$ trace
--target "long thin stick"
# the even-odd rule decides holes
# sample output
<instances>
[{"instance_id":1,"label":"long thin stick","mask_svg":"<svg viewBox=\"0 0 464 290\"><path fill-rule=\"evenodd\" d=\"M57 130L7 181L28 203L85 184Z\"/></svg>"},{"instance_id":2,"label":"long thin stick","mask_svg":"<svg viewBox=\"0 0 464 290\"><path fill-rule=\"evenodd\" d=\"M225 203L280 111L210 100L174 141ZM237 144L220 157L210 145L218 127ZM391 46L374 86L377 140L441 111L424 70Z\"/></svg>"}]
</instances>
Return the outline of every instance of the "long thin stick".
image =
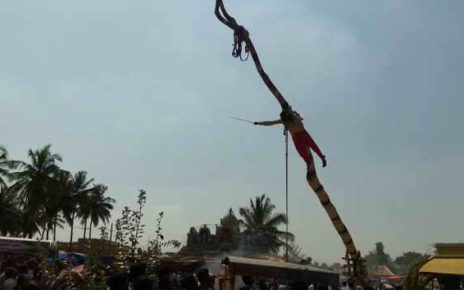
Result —
<instances>
[{"instance_id":1,"label":"long thin stick","mask_svg":"<svg viewBox=\"0 0 464 290\"><path fill-rule=\"evenodd\" d=\"M254 123L253 121L240 118L234 117L235 116L230 116L230 118L240 121L245 122L252 124L254 124Z\"/></svg>"},{"instance_id":2,"label":"long thin stick","mask_svg":"<svg viewBox=\"0 0 464 290\"><path fill-rule=\"evenodd\" d=\"M286 128L284 132L285 138L285 164L286 174L285 178L286 200L286 217L287 221L286 226L286 262L288 262L288 253L289 249L288 238L288 226L289 222L288 215L288 131Z\"/></svg>"}]
</instances>

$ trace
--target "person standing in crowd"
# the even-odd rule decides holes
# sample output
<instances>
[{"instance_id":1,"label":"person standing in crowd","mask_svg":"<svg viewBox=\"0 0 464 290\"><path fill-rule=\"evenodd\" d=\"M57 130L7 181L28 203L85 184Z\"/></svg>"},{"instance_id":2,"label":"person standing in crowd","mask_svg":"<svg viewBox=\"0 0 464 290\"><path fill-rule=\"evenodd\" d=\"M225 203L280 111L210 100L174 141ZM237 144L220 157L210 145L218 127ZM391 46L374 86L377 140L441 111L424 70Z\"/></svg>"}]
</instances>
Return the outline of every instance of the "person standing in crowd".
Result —
<instances>
[{"instance_id":1,"label":"person standing in crowd","mask_svg":"<svg viewBox=\"0 0 464 290\"><path fill-rule=\"evenodd\" d=\"M201 268L197 273L197 278L199 282L199 290L209 290L214 288L215 277L214 275L210 275L209 270L205 268Z\"/></svg>"},{"instance_id":2,"label":"person standing in crowd","mask_svg":"<svg viewBox=\"0 0 464 290\"><path fill-rule=\"evenodd\" d=\"M129 286L128 276L126 272L120 271L118 272L113 273L108 277L107 281L107 285L109 289L110 290L127 290Z\"/></svg>"},{"instance_id":3,"label":"person standing in crowd","mask_svg":"<svg viewBox=\"0 0 464 290\"><path fill-rule=\"evenodd\" d=\"M241 290L253 290L254 288L254 280L252 276L243 275L242 278L243 283L245 284L244 286L239 289Z\"/></svg>"},{"instance_id":4,"label":"person standing in crowd","mask_svg":"<svg viewBox=\"0 0 464 290\"><path fill-rule=\"evenodd\" d=\"M17 282L17 273L16 269L12 267L9 267L5 269L5 280L3 284L3 290L14 290L18 283Z\"/></svg>"},{"instance_id":5,"label":"person standing in crowd","mask_svg":"<svg viewBox=\"0 0 464 290\"><path fill-rule=\"evenodd\" d=\"M169 290L173 289L170 277L171 277L171 275L170 271L164 268L161 268L158 272L158 289L163 290Z\"/></svg>"},{"instance_id":6,"label":"person standing in crowd","mask_svg":"<svg viewBox=\"0 0 464 290\"><path fill-rule=\"evenodd\" d=\"M269 290L270 288L269 286L264 279L260 279L258 283L258 289L261 290Z\"/></svg>"},{"instance_id":7,"label":"person standing in crowd","mask_svg":"<svg viewBox=\"0 0 464 290\"><path fill-rule=\"evenodd\" d=\"M194 275L188 275L182 279L181 284L182 289L189 290L198 290L198 281L195 277Z\"/></svg>"},{"instance_id":8,"label":"person standing in crowd","mask_svg":"<svg viewBox=\"0 0 464 290\"><path fill-rule=\"evenodd\" d=\"M341 286L341 290L350 290L349 286L348 285L347 281L342 281Z\"/></svg>"}]
</instances>

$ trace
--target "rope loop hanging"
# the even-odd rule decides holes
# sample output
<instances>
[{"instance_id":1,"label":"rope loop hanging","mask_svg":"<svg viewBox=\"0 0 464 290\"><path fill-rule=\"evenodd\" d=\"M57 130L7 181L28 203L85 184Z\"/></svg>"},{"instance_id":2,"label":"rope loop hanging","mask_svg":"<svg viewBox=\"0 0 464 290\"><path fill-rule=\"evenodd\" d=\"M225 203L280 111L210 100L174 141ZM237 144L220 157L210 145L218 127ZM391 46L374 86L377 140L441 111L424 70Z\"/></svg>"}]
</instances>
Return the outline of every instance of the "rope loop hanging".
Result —
<instances>
[{"instance_id":1,"label":"rope loop hanging","mask_svg":"<svg viewBox=\"0 0 464 290\"><path fill-rule=\"evenodd\" d=\"M236 20L226 11L222 0L216 0L215 10L215 14L219 21L230 28L234 34L234 41L232 53L232 56L241 60L246 61L250 55L251 55L257 70L263 81L279 103L283 109L289 109L289 104L274 84L263 68L258 55L248 32L244 26L238 24Z\"/></svg>"},{"instance_id":2,"label":"rope loop hanging","mask_svg":"<svg viewBox=\"0 0 464 290\"><path fill-rule=\"evenodd\" d=\"M239 25L237 25L234 30L234 42L233 47L232 56L236 58L240 58L241 61L245 61L248 59L249 55L250 52L247 44L248 42L249 37L249 33L243 26ZM242 52L242 46L243 44L244 48L246 54L243 58Z\"/></svg>"}]
</instances>

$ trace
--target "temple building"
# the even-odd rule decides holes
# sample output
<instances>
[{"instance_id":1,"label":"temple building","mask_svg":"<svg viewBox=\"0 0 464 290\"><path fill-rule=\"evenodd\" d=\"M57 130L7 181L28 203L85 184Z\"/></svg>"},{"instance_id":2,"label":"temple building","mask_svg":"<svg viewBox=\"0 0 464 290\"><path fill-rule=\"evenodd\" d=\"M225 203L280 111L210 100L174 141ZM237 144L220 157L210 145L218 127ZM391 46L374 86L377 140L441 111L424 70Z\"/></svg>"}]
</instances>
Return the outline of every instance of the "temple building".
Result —
<instances>
[{"instance_id":1,"label":"temple building","mask_svg":"<svg viewBox=\"0 0 464 290\"><path fill-rule=\"evenodd\" d=\"M179 253L184 255L213 256L224 254L234 253L235 255L246 256L257 254L266 254L268 248L265 239L259 235L245 231L247 230L241 231L240 222L235 215L232 209L230 208L227 214L221 219L219 224L214 225L214 234L206 224L198 228L191 227L187 235L187 245L181 249Z\"/></svg>"}]
</instances>

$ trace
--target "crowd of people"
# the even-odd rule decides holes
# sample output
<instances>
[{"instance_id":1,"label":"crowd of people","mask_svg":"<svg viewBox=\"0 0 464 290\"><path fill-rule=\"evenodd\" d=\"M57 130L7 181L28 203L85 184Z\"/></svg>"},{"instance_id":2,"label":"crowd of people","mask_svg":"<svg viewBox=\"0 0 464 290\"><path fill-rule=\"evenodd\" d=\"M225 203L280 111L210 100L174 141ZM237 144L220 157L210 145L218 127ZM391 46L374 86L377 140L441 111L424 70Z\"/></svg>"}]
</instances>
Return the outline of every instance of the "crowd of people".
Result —
<instances>
[{"instance_id":1,"label":"crowd of people","mask_svg":"<svg viewBox=\"0 0 464 290\"><path fill-rule=\"evenodd\" d=\"M41 283L39 281L41 278L41 266L42 260L28 257L21 257L5 255L0 255L0 289L8 290L19 289L35 289L28 286Z\"/></svg>"},{"instance_id":2,"label":"crowd of people","mask_svg":"<svg viewBox=\"0 0 464 290\"><path fill-rule=\"evenodd\" d=\"M157 269L155 275L148 273L148 266L144 263L136 263L126 268L116 264L108 264L90 269L88 265L77 265L73 260L52 260L34 257L0 255L0 290L20 290L49 289L56 290L89 289L126 290L208 290L219 289L223 278L212 273L206 268L202 268L194 273L175 273L163 268ZM242 290L337 290L358 290L353 285L346 281L337 287L322 285L314 285L301 282L293 282L285 283L281 281L260 279L250 276L242 276L237 286ZM375 288L363 288L369 290Z\"/></svg>"},{"instance_id":3,"label":"crowd of people","mask_svg":"<svg viewBox=\"0 0 464 290\"><path fill-rule=\"evenodd\" d=\"M165 269L158 269L156 275L148 275L147 270L147 264L143 263L134 264L126 268L113 264L108 264L98 269L99 273L89 273L89 269L84 265L75 265L72 260L63 261L59 260L51 261L47 259L26 257L22 256L0 255L0 290L19 290L48 289L57 290L80 289L137 290L161 289L170 290L203 290L214 289L215 276L209 273L208 269L201 269L193 274L183 274L173 273ZM94 280L96 275L101 277L101 283L93 284L87 282L90 275Z\"/></svg>"}]
</instances>

